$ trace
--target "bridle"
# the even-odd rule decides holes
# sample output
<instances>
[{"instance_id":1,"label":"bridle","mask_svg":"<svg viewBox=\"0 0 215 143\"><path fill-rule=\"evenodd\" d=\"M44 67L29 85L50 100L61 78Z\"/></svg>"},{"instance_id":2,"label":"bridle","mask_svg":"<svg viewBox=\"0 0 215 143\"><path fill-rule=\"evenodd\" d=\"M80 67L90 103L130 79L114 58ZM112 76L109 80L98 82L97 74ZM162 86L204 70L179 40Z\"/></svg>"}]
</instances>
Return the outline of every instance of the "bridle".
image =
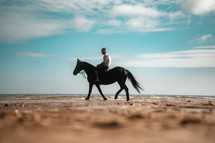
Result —
<instances>
[{"instance_id":1,"label":"bridle","mask_svg":"<svg viewBox=\"0 0 215 143\"><path fill-rule=\"evenodd\" d=\"M87 78L86 75L85 71L81 71L78 73L83 74L81 75L85 78Z\"/></svg>"}]
</instances>

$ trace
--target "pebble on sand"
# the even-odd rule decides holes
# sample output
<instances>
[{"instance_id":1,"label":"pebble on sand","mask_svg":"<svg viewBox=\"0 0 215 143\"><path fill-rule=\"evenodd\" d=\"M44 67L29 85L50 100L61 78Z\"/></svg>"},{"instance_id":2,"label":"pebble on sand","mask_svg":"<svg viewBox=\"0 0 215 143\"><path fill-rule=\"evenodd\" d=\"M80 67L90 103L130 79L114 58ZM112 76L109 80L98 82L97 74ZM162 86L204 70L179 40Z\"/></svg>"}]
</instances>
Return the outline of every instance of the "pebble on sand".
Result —
<instances>
[{"instance_id":1,"label":"pebble on sand","mask_svg":"<svg viewBox=\"0 0 215 143\"><path fill-rule=\"evenodd\" d=\"M209 100L211 101L208 101L209 106L210 105L214 105L213 102L214 101Z\"/></svg>"}]
</instances>

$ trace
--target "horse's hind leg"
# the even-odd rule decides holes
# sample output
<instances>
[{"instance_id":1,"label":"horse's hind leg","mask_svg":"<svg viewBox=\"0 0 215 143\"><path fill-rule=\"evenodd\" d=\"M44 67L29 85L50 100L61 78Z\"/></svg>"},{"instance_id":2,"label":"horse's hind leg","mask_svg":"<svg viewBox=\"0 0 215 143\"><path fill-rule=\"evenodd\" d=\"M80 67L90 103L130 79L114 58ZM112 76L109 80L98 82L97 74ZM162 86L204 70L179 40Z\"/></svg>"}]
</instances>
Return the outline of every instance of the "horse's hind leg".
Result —
<instances>
[{"instance_id":1,"label":"horse's hind leg","mask_svg":"<svg viewBox=\"0 0 215 143\"><path fill-rule=\"evenodd\" d=\"M104 100L106 100L108 99L104 96L100 87L97 83L96 86L98 89L100 93Z\"/></svg>"},{"instance_id":2,"label":"horse's hind leg","mask_svg":"<svg viewBox=\"0 0 215 143\"><path fill-rule=\"evenodd\" d=\"M125 89L127 101L130 100L129 95L129 90L125 83L125 81L121 81L123 82L118 82L121 88L116 94L115 97L115 99L117 99L120 92L124 89Z\"/></svg>"},{"instance_id":3,"label":"horse's hind leg","mask_svg":"<svg viewBox=\"0 0 215 143\"><path fill-rule=\"evenodd\" d=\"M89 86L89 90L87 98L85 98L85 100L89 100L90 98L90 97L92 90L93 84L90 83Z\"/></svg>"},{"instance_id":4,"label":"horse's hind leg","mask_svg":"<svg viewBox=\"0 0 215 143\"><path fill-rule=\"evenodd\" d=\"M125 89L127 101L130 100L129 94L129 90L125 83L124 83L120 85L122 89Z\"/></svg>"},{"instance_id":5,"label":"horse's hind leg","mask_svg":"<svg viewBox=\"0 0 215 143\"><path fill-rule=\"evenodd\" d=\"M125 88L127 100L128 102L130 99L129 94L129 90L127 86L125 84L124 90Z\"/></svg>"},{"instance_id":6,"label":"horse's hind leg","mask_svg":"<svg viewBox=\"0 0 215 143\"><path fill-rule=\"evenodd\" d=\"M120 88L120 90L116 93L115 98L116 100L118 97L118 96L123 89L124 88Z\"/></svg>"}]
</instances>

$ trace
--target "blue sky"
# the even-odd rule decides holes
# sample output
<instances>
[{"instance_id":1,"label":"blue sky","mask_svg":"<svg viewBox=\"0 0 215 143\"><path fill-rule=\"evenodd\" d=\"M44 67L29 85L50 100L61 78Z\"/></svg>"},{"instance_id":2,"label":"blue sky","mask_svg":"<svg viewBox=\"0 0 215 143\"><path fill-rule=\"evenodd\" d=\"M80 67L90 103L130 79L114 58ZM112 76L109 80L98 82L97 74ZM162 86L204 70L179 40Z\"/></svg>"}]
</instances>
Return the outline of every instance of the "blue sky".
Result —
<instances>
[{"instance_id":1,"label":"blue sky","mask_svg":"<svg viewBox=\"0 0 215 143\"><path fill-rule=\"evenodd\" d=\"M122 66L130 70L145 89L144 94L165 94L188 95L215 95L215 17L215 0L144 0L78 0L15 0L11 1L7 0L0 0L0 70L0 93L64 93L78 94L87 93L88 89L88 83L81 75L73 76L72 73L76 63L77 58L91 63L95 65L102 61L101 48L106 47L112 58L112 67L117 66ZM105 94L114 94L119 88L117 84L106 86L101 86ZM136 94L136 92L128 81L127 83L132 94ZM98 93L96 89L92 93Z\"/></svg>"}]
</instances>

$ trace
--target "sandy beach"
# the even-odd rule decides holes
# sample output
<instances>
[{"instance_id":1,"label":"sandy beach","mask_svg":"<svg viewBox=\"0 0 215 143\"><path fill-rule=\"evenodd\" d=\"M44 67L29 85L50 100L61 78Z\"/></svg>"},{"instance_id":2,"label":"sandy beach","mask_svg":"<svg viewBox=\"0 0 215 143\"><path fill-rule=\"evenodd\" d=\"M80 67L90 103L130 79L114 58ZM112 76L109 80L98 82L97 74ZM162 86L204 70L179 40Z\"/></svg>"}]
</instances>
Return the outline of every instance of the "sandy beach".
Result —
<instances>
[{"instance_id":1,"label":"sandy beach","mask_svg":"<svg viewBox=\"0 0 215 143\"><path fill-rule=\"evenodd\" d=\"M215 143L215 97L181 96L154 96L150 95L140 96L131 96L131 101L125 101L125 96L120 96L118 100L114 100L112 95L108 96L108 101L103 101L101 96L97 95L92 95L90 101L84 101L84 95L57 95L53 96L43 95L0 95L0 142L3 143L39 143L60 143L58 142L73 143L91 142L98 143L105 142L129 143L133 142L138 143L144 143L142 142L152 143L156 142L163 143L186 143L190 142L201 143Z\"/></svg>"}]
</instances>

